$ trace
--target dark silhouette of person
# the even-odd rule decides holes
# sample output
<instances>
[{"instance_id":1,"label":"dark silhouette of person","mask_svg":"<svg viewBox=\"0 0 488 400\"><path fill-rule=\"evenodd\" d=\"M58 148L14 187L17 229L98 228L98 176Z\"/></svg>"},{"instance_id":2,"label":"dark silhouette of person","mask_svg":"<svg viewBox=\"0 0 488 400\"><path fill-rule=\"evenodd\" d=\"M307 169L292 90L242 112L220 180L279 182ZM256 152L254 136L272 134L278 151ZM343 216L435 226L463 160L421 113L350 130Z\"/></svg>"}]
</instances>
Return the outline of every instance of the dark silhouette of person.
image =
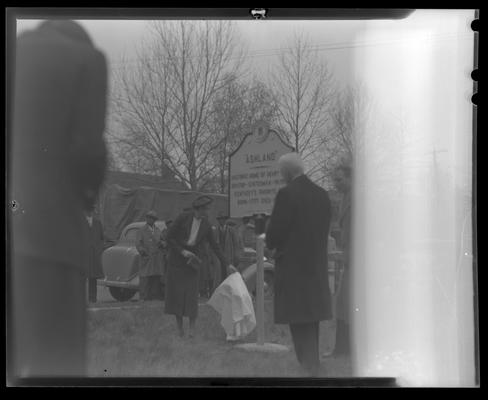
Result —
<instances>
[{"instance_id":1,"label":"dark silhouette of person","mask_svg":"<svg viewBox=\"0 0 488 400\"><path fill-rule=\"evenodd\" d=\"M275 274L274 319L276 324L289 324L296 355L299 362L311 376L318 376L321 371L319 351L319 339L320 321L332 319L332 302L328 278L328 262L327 245L331 216L328 193L309 179L304 173L303 163L296 153L290 153L281 157L279 161L281 173L287 185L278 191L266 233L266 242L268 249L275 251Z\"/></svg>"},{"instance_id":2,"label":"dark silhouette of person","mask_svg":"<svg viewBox=\"0 0 488 400\"><path fill-rule=\"evenodd\" d=\"M89 36L79 24L68 20L49 20L42 23L35 29L22 34L16 39L15 76L13 94L12 148L9 180L10 197L18 206L10 216L11 238L11 321L9 334L13 344L10 359L14 378L47 377L76 377L86 375L86 282L89 259L89 231L84 212L93 205L104 176L107 159L107 151L103 136L107 101L107 67L104 55L95 48Z\"/></svg>"}]
</instances>

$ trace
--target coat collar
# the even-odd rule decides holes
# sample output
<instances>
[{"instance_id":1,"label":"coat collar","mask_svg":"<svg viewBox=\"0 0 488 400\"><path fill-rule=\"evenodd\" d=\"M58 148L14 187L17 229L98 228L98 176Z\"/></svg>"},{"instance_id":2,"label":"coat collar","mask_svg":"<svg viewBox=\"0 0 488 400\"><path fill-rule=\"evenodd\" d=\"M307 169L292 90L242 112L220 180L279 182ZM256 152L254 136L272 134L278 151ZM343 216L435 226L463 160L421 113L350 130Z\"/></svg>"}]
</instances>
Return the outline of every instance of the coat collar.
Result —
<instances>
[{"instance_id":1,"label":"coat collar","mask_svg":"<svg viewBox=\"0 0 488 400\"><path fill-rule=\"evenodd\" d=\"M294 185L304 183L309 181L308 177L304 174L301 175L293 179L288 185Z\"/></svg>"},{"instance_id":2,"label":"coat collar","mask_svg":"<svg viewBox=\"0 0 488 400\"><path fill-rule=\"evenodd\" d=\"M185 240L188 239L191 232L191 228L193 220L194 214L194 212L188 212L186 216L185 225L184 223L185 231Z\"/></svg>"},{"instance_id":3,"label":"coat collar","mask_svg":"<svg viewBox=\"0 0 488 400\"><path fill-rule=\"evenodd\" d=\"M185 225L185 240L189 239L191 233L191 229L195 215L193 211L188 213ZM202 237L205 230L206 219L201 219L200 227L199 228L195 242L195 246L196 245L200 242Z\"/></svg>"},{"instance_id":4,"label":"coat collar","mask_svg":"<svg viewBox=\"0 0 488 400\"><path fill-rule=\"evenodd\" d=\"M144 228L148 233L153 234L153 233L156 234L158 233L158 229L156 225L155 224L152 231L151 229L147 223L144 226Z\"/></svg>"},{"instance_id":5,"label":"coat collar","mask_svg":"<svg viewBox=\"0 0 488 400\"><path fill-rule=\"evenodd\" d=\"M205 230L206 224L205 226L206 222L207 224L206 219L201 219L199 229L197 235L196 241L195 242L196 244L200 243L201 240L204 232Z\"/></svg>"}]
</instances>

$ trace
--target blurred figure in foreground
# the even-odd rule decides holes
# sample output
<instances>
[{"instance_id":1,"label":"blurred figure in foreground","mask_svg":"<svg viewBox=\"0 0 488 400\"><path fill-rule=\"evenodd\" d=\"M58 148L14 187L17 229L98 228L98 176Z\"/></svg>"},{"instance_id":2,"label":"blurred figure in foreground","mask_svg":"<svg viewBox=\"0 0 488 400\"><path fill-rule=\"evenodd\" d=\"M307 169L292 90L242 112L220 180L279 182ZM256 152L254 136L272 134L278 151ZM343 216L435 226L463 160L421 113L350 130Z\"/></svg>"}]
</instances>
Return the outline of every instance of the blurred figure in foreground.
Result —
<instances>
[{"instance_id":1,"label":"blurred figure in foreground","mask_svg":"<svg viewBox=\"0 0 488 400\"><path fill-rule=\"evenodd\" d=\"M89 233L84 211L92 206L103 179L106 165L106 147L103 139L107 96L107 70L105 58L93 45L91 39L80 25L72 21L45 21L37 29L21 34L17 40L15 70L10 187L10 199L18 205L11 215L12 239L11 256L12 297L11 321L9 333L13 348L12 358L15 377L42 377L85 376L86 309L86 271L89 253Z\"/></svg>"},{"instance_id":2,"label":"blurred figure in foreground","mask_svg":"<svg viewBox=\"0 0 488 400\"><path fill-rule=\"evenodd\" d=\"M319 343L319 322L332 319L331 298L328 277L328 263L327 246L330 223L330 202L327 192L315 184L305 175L302 161L296 153L289 153L278 159L281 173L287 185L278 191L266 235L266 243L268 248L275 251L275 278L274 319L276 324L289 324L297 358L299 362L311 376L317 376L320 372Z\"/></svg>"},{"instance_id":3,"label":"blurred figure in foreground","mask_svg":"<svg viewBox=\"0 0 488 400\"><path fill-rule=\"evenodd\" d=\"M343 267L343 271L339 286L337 295L336 314L336 343L333 355L349 355L350 351L350 317L349 313L350 301L350 270L351 228L351 181L352 173L350 165L341 165L335 171L334 178L335 186L343 195L339 211L339 225L340 231L339 240L337 244L343 253L342 261Z\"/></svg>"},{"instance_id":4,"label":"blurred figure in foreground","mask_svg":"<svg viewBox=\"0 0 488 400\"><path fill-rule=\"evenodd\" d=\"M97 303L97 279L104 277L102 265L102 253L106 247L104 237L102 224L99 219L94 216L94 204L86 209L86 217L89 227L90 237L89 246L88 281L88 301L91 303Z\"/></svg>"}]
</instances>

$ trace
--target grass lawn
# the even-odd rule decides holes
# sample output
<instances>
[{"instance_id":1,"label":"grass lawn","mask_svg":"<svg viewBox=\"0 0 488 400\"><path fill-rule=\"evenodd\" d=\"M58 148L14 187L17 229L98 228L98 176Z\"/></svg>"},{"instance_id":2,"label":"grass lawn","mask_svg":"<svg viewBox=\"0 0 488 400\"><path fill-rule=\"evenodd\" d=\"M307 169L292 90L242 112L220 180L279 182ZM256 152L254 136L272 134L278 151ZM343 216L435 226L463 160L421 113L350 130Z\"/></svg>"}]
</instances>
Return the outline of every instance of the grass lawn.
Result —
<instances>
[{"instance_id":1,"label":"grass lawn","mask_svg":"<svg viewBox=\"0 0 488 400\"><path fill-rule=\"evenodd\" d=\"M287 326L272 324L272 303L266 303L266 341L287 345L291 351L284 353L267 353L249 352L236 348L225 340L225 333L220 324L219 314L206 304L200 306L196 337L192 339L177 337L174 317L163 313L163 302L151 302L137 308L115 309L90 311L88 317L89 375L93 377L295 377L304 376L296 360ZM326 377L344 377L351 376L350 361L345 358L328 358L323 361ZM323 322L321 328L321 351L325 351L332 344L333 328L331 323ZM256 342L256 329L244 340L248 342Z\"/></svg>"}]
</instances>

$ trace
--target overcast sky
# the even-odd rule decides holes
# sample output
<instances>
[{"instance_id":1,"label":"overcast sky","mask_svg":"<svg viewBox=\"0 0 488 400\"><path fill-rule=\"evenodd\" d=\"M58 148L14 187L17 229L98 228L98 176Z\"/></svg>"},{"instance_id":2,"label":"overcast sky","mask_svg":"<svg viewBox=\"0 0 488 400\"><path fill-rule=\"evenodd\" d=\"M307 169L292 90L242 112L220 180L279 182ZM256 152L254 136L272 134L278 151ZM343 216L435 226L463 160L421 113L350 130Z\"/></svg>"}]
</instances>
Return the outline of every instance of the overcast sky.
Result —
<instances>
[{"instance_id":1,"label":"overcast sky","mask_svg":"<svg viewBox=\"0 0 488 400\"><path fill-rule=\"evenodd\" d=\"M314 20L282 21L269 20L265 21L234 21L242 42L246 46L250 54L250 61L256 66L258 71L265 71L267 66L274 61L276 52L281 46L286 48L293 33L300 32L308 35L313 45L319 47L321 56L326 59L338 80L344 82L356 78L354 60L363 55L365 51L370 53L372 49L379 48L384 55L377 61L387 68L394 60L389 54L401 41L405 41L413 31L422 31L426 39L430 36L438 38L440 45L449 43L449 38L469 33L464 24L468 22L468 28L473 15L473 10L420 10L403 20L357 21L318 21ZM116 66L124 53L129 59L133 57L143 37L148 35L148 22L137 20L81 20L80 22L87 30L98 47L104 51L110 63ZM38 25L39 20L18 20L18 33Z\"/></svg>"},{"instance_id":2,"label":"overcast sky","mask_svg":"<svg viewBox=\"0 0 488 400\"><path fill-rule=\"evenodd\" d=\"M344 84L354 81L360 81L366 84L376 102L384 113L402 119L407 132L434 126L436 134L440 135L437 144L441 149L449 145L443 142L448 137L441 132L451 131L455 126L462 127L469 125L469 115L461 117L457 114L461 105L468 106L472 90L470 75L473 65L473 34L469 26L474 18L474 10L419 10L402 20L342 21L318 21L314 20L284 21L235 21L236 27L257 71L264 71L275 60L276 49L287 46L294 31L308 34L313 45L320 49L320 54L328 63L336 79ZM129 20L81 20L81 24L85 27L98 47L105 53L111 65L117 65L124 54L129 58L133 57L142 39L147 33L147 21ZM40 21L22 20L18 22L18 32L34 27ZM429 120L420 127L418 115L419 111L430 110Z\"/></svg>"}]
</instances>

